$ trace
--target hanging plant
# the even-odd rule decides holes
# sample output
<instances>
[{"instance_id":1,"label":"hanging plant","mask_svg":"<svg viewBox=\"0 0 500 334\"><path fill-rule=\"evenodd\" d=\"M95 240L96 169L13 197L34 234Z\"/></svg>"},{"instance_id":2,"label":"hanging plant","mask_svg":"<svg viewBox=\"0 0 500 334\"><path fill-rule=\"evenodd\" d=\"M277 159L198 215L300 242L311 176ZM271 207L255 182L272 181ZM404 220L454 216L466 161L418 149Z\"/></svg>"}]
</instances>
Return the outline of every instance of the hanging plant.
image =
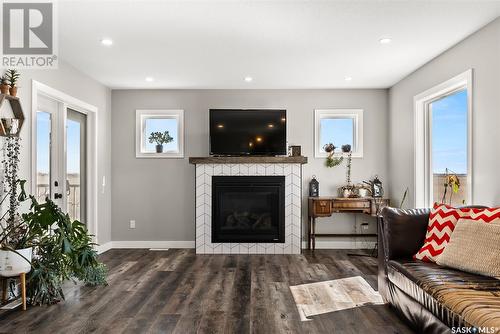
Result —
<instances>
[{"instance_id":1,"label":"hanging plant","mask_svg":"<svg viewBox=\"0 0 500 334\"><path fill-rule=\"evenodd\" d=\"M18 179L20 144L20 138L18 137L11 136L6 138L4 144L4 153L2 163L4 167L4 175L3 186L4 194L8 194L9 202L6 219L8 225L13 225L15 222L19 206L18 187L19 180Z\"/></svg>"},{"instance_id":2,"label":"hanging plant","mask_svg":"<svg viewBox=\"0 0 500 334\"><path fill-rule=\"evenodd\" d=\"M344 158L343 156L336 157L334 154L335 154L335 150L336 148L333 143L329 143L329 144L324 145L323 150L328 154L325 163L326 167L331 168L335 167L341 164Z\"/></svg>"}]
</instances>

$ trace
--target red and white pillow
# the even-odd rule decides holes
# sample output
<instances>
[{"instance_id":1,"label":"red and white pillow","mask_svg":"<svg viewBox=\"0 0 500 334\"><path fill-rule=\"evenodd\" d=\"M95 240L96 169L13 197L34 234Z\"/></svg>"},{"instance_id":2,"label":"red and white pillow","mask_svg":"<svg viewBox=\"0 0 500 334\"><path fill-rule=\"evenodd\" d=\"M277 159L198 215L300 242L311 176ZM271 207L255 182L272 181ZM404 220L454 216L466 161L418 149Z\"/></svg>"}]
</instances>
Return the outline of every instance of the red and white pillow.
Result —
<instances>
[{"instance_id":1,"label":"red and white pillow","mask_svg":"<svg viewBox=\"0 0 500 334\"><path fill-rule=\"evenodd\" d=\"M454 208L445 204L441 204L435 203L429 217L429 222L425 239L424 244L413 258L427 262L436 262L437 257L443 252L448 243L457 223L458 223L460 218L474 220L480 223L489 223L500 224L500 208L488 208L484 209L470 208Z\"/></svg>"}]
</instances>

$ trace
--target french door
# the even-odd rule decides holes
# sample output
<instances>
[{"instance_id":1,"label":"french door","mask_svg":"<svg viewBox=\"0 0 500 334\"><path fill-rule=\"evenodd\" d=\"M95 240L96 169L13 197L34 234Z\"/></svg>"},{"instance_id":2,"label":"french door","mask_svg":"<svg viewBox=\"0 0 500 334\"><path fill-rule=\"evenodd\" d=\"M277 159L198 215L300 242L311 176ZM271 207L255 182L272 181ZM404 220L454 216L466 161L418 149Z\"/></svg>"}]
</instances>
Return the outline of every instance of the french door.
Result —
<instances>
[{"instance_id":1,"label":"french door","mask_svg":"<svg viewBox=\"0 0 500 334\"><path fill-rule=\"evenodd\" d=\"M36 179L34 191L39 202L43 202L48 198L61 207L63 211L68 213L71 218L87 224L87 205L88 201L87 180L87 118L85 114L71 108L64 103L40 94L37 98L36 123Z\"/></svg>"}]
</instances>

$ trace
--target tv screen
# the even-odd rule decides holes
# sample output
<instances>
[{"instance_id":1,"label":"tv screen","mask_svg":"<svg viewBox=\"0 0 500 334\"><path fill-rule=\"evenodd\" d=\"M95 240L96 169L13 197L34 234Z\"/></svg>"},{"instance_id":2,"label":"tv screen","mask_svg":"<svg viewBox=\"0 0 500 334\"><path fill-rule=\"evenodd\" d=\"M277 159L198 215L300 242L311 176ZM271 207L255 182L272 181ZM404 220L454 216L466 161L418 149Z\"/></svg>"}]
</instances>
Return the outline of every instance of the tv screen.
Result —
<instances>
[{"instance_id":1,"label":"tv screen","mask_svg":"<svg viewBox=\"0 0 500 334\"><path fill-rule=\"evenodd\" d=\"M286 110L252 110L248 109L244 110L232 109L210 109L210 154L215 155L285 155L287 151L286 134Z\"/></svg>"}]
</instances>

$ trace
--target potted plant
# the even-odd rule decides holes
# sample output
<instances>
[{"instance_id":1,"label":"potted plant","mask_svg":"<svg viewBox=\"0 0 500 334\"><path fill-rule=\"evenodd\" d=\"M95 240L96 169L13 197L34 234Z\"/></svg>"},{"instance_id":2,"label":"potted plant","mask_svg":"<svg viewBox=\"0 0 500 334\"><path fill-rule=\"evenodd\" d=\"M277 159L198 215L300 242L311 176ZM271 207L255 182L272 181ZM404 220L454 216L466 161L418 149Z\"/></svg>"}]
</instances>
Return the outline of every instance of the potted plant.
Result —
<instances>
[{"instance_id":1,"label":"potted plant","mask_svg":"<svg viewBox=\"0 0 500 334\"><path fill-rule=\"evenodd\" d=\"M8 80L5 75L1 77L0 78L0 93L3 94L9 94L9 87Z\"/></svg>"},{"instance_id":2,"label":"potted plant","mask_svg":"<svg viewBox=\"0 0 500 334\"><path fill-rule=\"evenodd\" d=\"M10 69L6 71L6 78L8 81L10 87L9 89L10 95L15 96L17 95L17 83L19 79L20 75L20 73L15 69Z\"/></svg>"},{"instance_id":3,"label":"potted plant","mask_svg":"<svg viewBox=\"0 0 500 334\"><path fill-rule=\"evenodd\" d=\"M149 142L152 143L156 143L156 152L158 153L162 153L163 151L163 145L169 143L173 141L173 139L170 135L168 130L163 132L152 132L149 137Z\"/></svg>"},{"instance_id":4,"label":"potted plant","mask_svg":"<svg viewBox=\"0 0 500 334\"><path fill-rule=\"evenodd\" d=\"M104 264L98 261L98 255L94 248L95 245L84 224L78 221L72 221L67 213L63 212L54 202L48 199L43 203L38 203L35 197L31 195L31 208L30 212L23 214L23 221L28 226L30 238L33 242L35 253L32 260L32 270L29 276L27 290L31 305L47 305L54 304L64 299L62 285L67 279L79 280L90 286L106 285L107 268Z\"/></svg>"},{"instance_id":5,"label":"potted plant","mask_svg":"<svg viewBox=\"0 0 500 334\"><path fill-rule=\"evenodd\" d=\"M339 194L343 197L357 197L358 195L356 191L356 187L352 184L351 179L352 158L352 154L351 145L345 144L347 145L342 145L341 150L342 148L342 153L347 156L346 169L346 184L343 186L339 188Z\"/></svg>"}]
</instances>

